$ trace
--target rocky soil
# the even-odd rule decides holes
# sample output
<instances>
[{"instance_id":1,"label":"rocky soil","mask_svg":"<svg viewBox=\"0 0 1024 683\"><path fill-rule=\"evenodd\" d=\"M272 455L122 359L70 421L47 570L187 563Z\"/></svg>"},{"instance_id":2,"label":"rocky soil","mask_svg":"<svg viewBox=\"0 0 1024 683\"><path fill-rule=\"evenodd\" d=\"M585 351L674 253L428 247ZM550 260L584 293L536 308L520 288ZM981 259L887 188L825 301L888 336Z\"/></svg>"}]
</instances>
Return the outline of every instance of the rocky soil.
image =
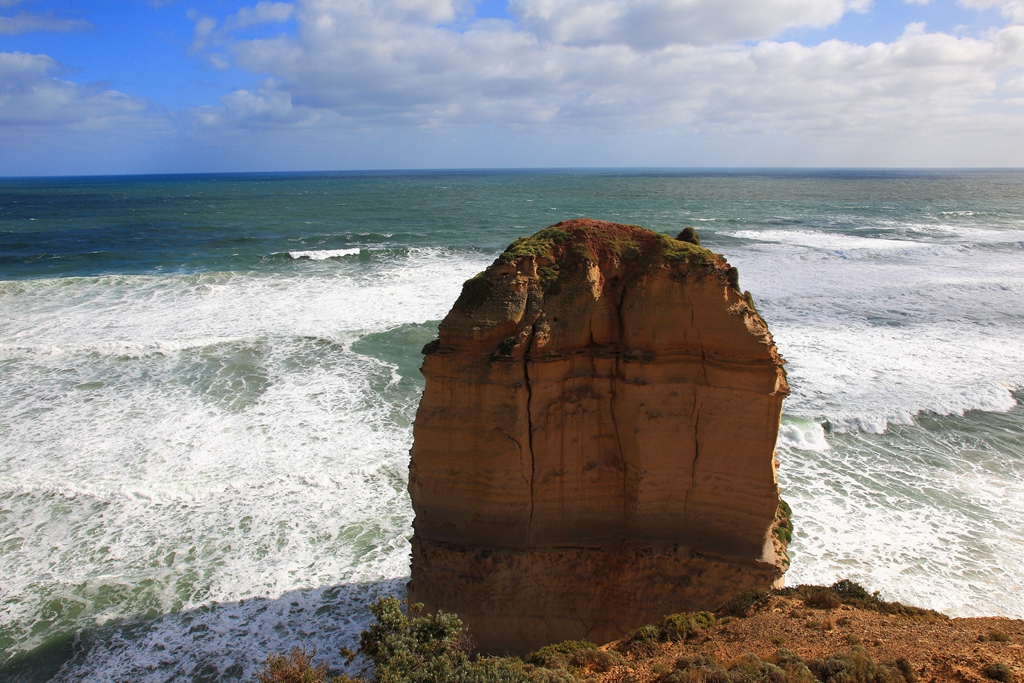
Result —
<instances>
[{"instance_id":1,"label":"rocky soil","mask_svg":"<svg viewBox=\"0 0 1024 683\"><path fill-rule=\"evenodd\" d=\"M880 613L843 604L832 609L810 608L799 597L773 596L747 618L720 617L713 627L683 643L659 643L630 648L622 640L602 648L623 651L631 665L614 667L606 672L592 674L603 683L651 683L671 672L681 657L708 656L728 667L749 652L764 660L772 660L780 648L786 648L808 662L862 646L877 662L892 662L905 657L922 683L948 681L979 683L993 680L985 675L986 667L999 663L1006 664L1016 681L1024 681L1024 621L995 617L949 619L933 615L906 616Z\"/></svg>"}]
</instances>

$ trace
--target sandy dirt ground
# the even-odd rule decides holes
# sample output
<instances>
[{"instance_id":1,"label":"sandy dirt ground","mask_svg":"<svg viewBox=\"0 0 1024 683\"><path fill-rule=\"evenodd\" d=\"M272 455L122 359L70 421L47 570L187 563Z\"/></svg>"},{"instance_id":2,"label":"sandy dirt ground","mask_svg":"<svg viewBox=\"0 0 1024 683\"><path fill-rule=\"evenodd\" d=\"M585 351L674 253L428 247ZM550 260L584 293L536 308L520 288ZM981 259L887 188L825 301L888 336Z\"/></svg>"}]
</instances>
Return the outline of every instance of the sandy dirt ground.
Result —
<instances>
[{"instance_id":1,"label":"sandy dirt ground","mask_svg":"<svg viewBox=\"0 0 1024 683\"><path fill-rule=\"evenodd\" d=\"M980 683L993 680L985 676L986 666L1003 662L1013 673L1015 682L1024 682L1024 621L1001 618L946 618L888 615L844 605L831 610L809 608L798 598L776 596L747 618L723 617L709 630L683 643L667 643L650 646L648 653L623 650L634 665L630 667L617 667L596 677L604 683L649 683L670 671L678 657L703 655L712 657L728 667L747 652L769 661L780 647L787 648L807 661L863 646L878 662L891 662L905 657L912 665L922 683L948 681ZM605 648L618 647L613 642Z\"/></svg>"}]
</instances>

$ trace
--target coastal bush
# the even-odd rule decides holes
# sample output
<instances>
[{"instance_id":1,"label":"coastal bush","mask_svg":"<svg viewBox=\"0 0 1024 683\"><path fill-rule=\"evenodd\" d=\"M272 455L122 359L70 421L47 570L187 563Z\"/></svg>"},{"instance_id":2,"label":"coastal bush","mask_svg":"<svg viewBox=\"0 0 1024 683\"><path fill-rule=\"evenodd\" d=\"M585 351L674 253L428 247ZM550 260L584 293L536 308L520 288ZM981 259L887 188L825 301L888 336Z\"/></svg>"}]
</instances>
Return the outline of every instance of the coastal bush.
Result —
<instances>
[{"instance_id":1,"label":"coastal bush","mask_svg":"<svg viewBox=\"0 0 1024 683\"><path fill-rule=\"evenodd\" d=\"M369 607L376 620L360 635L360 646L356 652L342 650L350 664L358 655L367 658L372 666L374 683L577 683L569 671L540 667L513 657L469 657L474 644L457 615L439 611L433 615L422 615L423 606L419 604L410 607L408 617L402 610L402 604L395 596L379 599ZM573 641L574 645L559 644L565 650L573 650L572 654L597 646L585 641ZM260 683L322 683L321 679L281 679L260 680ZM350 683L353 679L346 676L332 679L330 683Z\"/></svg>"},{"instance_id":2,"label":"coastal bush","mask_svg":"<svg viewBox=\"0 0 1024 683\"><path fill-rule=\"evenodd\" d=\"M649 624L640 627L630 632L622 643L621 647L634 654L650 654L654 652L654 646L661 642L662 638L662 634L661 630L657 625Z\"/></svg>"},{"instance_id":3,"label":"coastal bush","mask_svg":"<svg viewBox=\"0 0 1024 683\"><path fill-rule=\"evenodd\" d=\"M750 653L741 657L739 661L729 670L729 678L734 683L787 683L786 672L775 664L762 660Z\"/></svg>"},{"instance_id":4,"label":"coastal bush","mask_svg":"<svg viewBox=\"0 0 1024 683\"><path fill-rule=\"evenodd\" d=\"M855 647L847 652L812 661L808 668L821 683L904 683L908 681L901 669L894 664L878 664L864 647Z\"/></svg>"},{"instance_id":5,"label":"coastal bush","mask_svg":"<svg viewBox=\"0 0 1024 683\"><path fill-rule=\"evenodd\" d=\"M718 662L711 658L703 656L683 657L676 661L674 670L660 677L657 683L732 683L728 673Z\"/></svg>"},{"instance_id":6,"label":"coastal bush","mask_svg":"<svg viewBox=\"0 0 1024 683\"><path fill-rule=\"evenodd\" d=\"M675 670L659 678L657 683L818 683L802 659L782 647L773 661L763 660L752 654L743 655L727 669L719 662L708 656L682 657L676 661Z\"/></svg>"},{"instance_id":7,"label":"coastal bush","mask_svg":"<svg viewBox=\"0 0 1024 683\"><path fill-rule=\"evenodd\" d=\"M810 607L821 609L834 609L843 604L839 595L829 588L814 586L808 587L803 596L804 604Z\"/></svg>"},{"instance_id":8,"label":"coastal bush","mask_svg":"<svg viewBox=\"0 0 1024 683\"><path fill-rule=\"evenodd\" d=\"M895 663L896 667L902 674L907 683L917 683L918 679L917 672L907 658L898 658Z\"/></svg>"},{"instance_id":9,"label":"coastal bush","mask_svg":"<svg viewBox=\"0 0 1024 683\"><path fill-rule=\"evenodd\" d=\"M602 673L609 672L614 666L626 664L624 658L616 652L610 652L594 648L587 648L579 650L570 656L569 663L570 667L581 670L584 674Z\"/></svg>"},{"instance_id":10,"label":"coastal bush","mask_svg":"<svg viewBox=\"0 0 1024 683\"><path fill-rule=\"evenodd\" d=\"M562 669L568 666L570 658L581 650L597 650L597 645L585 640L567 640L561 642L544 646L529 656L527 661L535 665L553 669Z\"/></svg>"},{"instance_id":11,"label":"coastal bush","mask_svg":"<svg viewBox=\"0 0 1024 683\"><path fill-rule=\"evenodd\" d=\"M530 256L538 256L551 257L553 247L562 244L571 239L570 234L556 227L550 227L536 233L532 236L516 238L497 259L499 263L510 263L520 258Z\"/></svg>"},{"instance_id":12,"label":"coastal bush","mask_svg":"<svg viewBox=\"0 0 1024 683\"><path fill-rule=\"evenodd\" d=\"M792 510L788 503L780 498L776 514L773 530L773 534L781 541L788 543L792 540L792 534L794 529L792 521ZM752 297L748 302L753 309ZM745 294L749 297L749 291Z\"/></svg>"},{"instance_id":13,"label":"coastal bush","mask_svg":"<svg viewBox=\"0 0 1024 683\"><path fill-rule=\"evenodd\" d=\"M709 612L702 611L689 613L679 613L666 615L660 625L650 624L641 627L629 633L624 641L625 648L632 652L651 651L654 644L673 641L683 641L712 627L715 622L715 616Z\"/></svg>"},{"instance_id":14,"label":"coastal bush","mask_svg":"<svg viewBox=\"0 0 1024 683\"><path fill-rule=\"evenodd\" d=\"M1005 663L994 663L987 666L984 670L984 675L990 679L998 681L1001 683L1011 683L1015 680L1011 670Z\"/></svg>"},{"instance_id":15,"label":"coastal bush","mask_svg":"<svg viewBox=\"0 0 1024 683\"><path fill-rule=\"evenodd\" d=\"M439 611L434 615L421 616L422 605L412 605L409 618L404 614L396 597L379 598L369 609L377 621L360 634L360 646L357 653L347 653L350 661L359 653L373 661L376 683L402 683L409 681L448 680L457 674L457 669L466 663L473 644L457 615Z\"/></svg>"},{"instance_id":16,"label":"coastal bush","mask_svg":"<svg viewBox=\"0 0 1024 683\"><path fill-rule=\"evenodd\" d=\"M704 611L689 613L678 613L665 616L661 627L662 639L681 641L698 634L712 627L715 622L714 614Z\"/></svg>"},{"instance_id":17,"label":"coastal bush","mask_svg":"<svg viewBox=\"0 0 1024 683\"><path fill-rule=\"evenodd\" d=\"M807 666L805 661L797 655L786 648L779 648L774 656L773 661L775 664L786 672L788 683L813 683L816 679Z\"/></svg>"},{"instance_id":18,"label":"coastal bush","mask_svg":"<svg viewBox=\"0 0 1024 683\"><path fill-rule=\"evenodd\" d=\"M693 244L699 246L701 245L700 239L695 229L691 225L682 230L677 237L677 240Z\"/></svg>"},{"instance_id":19,"label":"coastal bush","mask_svg":"<svg viewBox=\"0 0 1024 683\"><path fill-rule=\"evenodd\" d=\"M945 620L949 618L937 611L910 606L897 602L889 602L881 599L878 592L870 593L861 585L848 579L842 579L828 587L802 585L797 587L777 590L775 594L801 598L809 606L830 609L834 609L842 603L861 609L902 616L916 617L929 621Z\"/></svg>"},{"instance_id":20,"label":"coastal bush","mask_svg":"<svg viewBox=\"0 0 1024 683\"><path fill-rule=\"evenodd\" d=\"M739 292L739 278L738 269L735 267L729 267L726 274L727 280L731 287Z\"/></svg>"},{"instance_id":21,"label":"coastal bush","mask_svg":"<svg viewBox=\"0 0 1024 683\"><path fill-rule=\"evenodd\" d=\"M743 295L745 300L752 311L759 314L758 310L755 303L752 295L749 290L748 291L744 291Z\"/></svg>"},{"instance_id":22,"label":"coastal bush","mask_svg":"<svg viewBox=\"0 0 1024 683\"><path fill-rule=\"evenodd\" d=\"M453 307L453 308L466 311L471 311L477 308L485 302L490 292L490 284L486 278L485 273L481 272L464 282L462 290Z\"/></svg>"},{"instance_id":23,"label":"coastal bush","mask_svg":"<svg viewBox=\"0 0 1024 683\"><path fill-rule=\"evenodd\" d=\"M842 579L831 585L831 590L835 593L845 602L869 600L870 596L867 590L859 584L848 579Z\"/></svg>"},{"instance_id":24,"label":"coastal bush","mask_svg":"<svg viewBox=\"0 0 1024 683\"><path fill-rule=\"evenodd\" d=\"M718 616L729 616L743 618L747 617L759 609L767 605L772 592L761 589L750 589L733 598L717 610Z\"/></svg>"},{"instance_id":25,"label":"coastal bush","mask_svg":"<svg viewBox=\"0 0 1024 683\"><path fill-rule=\"evenodd\" d=\"M329 683L329 668L325 662L313 667L312 659L316 654L315 650L311 653L300 647L295 647L289 655L271 654L265 662L263 670L257 673L257 680L261 683ZM336 681L345 680L336 677Z\"/></svg>"}]
</instances>

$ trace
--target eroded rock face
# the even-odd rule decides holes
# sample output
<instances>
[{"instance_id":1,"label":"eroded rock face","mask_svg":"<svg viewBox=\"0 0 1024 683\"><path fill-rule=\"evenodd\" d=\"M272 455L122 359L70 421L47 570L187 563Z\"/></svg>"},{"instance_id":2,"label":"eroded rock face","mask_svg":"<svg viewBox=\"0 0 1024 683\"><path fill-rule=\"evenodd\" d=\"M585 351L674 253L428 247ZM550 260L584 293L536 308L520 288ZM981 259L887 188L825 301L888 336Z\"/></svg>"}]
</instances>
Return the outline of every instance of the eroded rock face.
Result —
<instances>
[{"instance_id":1,"label":"eroded rock face","mask_svg":"<svg viewBox=\"0 0 1024 683\"><path fill-rule=\"evenodd\" d=\"M424 349L426 386L415 422L409 488L415 512L410 601L461 615L482 651L523 653L570 637L605 642L672 612L716 608L742 591L779 582L788 563L784 545L773 533L779 504L774 449L787 382L770 333L724 259L696 245L632 226L583 219L563 222L512 244L485 272L467 282L455 306L440 325L440 339Z\"/></svg>"}]
</instances>

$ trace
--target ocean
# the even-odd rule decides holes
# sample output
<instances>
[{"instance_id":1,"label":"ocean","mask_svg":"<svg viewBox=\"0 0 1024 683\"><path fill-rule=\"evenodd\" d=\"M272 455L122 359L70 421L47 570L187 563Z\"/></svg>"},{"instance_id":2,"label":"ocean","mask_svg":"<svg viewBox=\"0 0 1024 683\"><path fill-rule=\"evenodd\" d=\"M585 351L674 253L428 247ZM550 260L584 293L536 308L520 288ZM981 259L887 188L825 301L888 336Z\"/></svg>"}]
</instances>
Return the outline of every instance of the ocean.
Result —
<instances>
[{"instance_id":1,"label":"ocean","mask_svg":"<svg viewBox=\"0 0 1024 683\"><path fill-rule=\"evenodd\" d=\"M422 386L420 354L467 279L487 266L512 239L579 215L646 226L673 235L692 224L706 245L736 265L786 360L791 385L778 444L780 488L795 513L789 585L851 578L886 597L960 616L1024 614L1024 171L623 171L609 170L212 175L0 180L0 679L7 681L248 681L268 654L306 645L335 667L370 619L365 606L379 595L402 594L408 577L412 510L405 488L412 423Z\"/></svg>"}]
</instances>

